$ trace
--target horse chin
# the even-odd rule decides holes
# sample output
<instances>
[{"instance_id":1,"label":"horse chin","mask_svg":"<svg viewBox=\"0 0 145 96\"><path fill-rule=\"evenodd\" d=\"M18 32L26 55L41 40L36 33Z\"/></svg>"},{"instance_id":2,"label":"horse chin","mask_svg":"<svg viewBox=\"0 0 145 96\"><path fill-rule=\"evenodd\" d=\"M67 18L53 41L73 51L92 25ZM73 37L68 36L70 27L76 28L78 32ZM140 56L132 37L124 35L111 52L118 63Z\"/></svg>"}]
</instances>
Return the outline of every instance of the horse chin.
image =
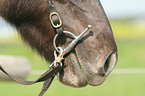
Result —
<instances>
[{"instance_id":1,"label":"horse chin","mask_svg":"<svg viewBox=\"0 0 145 96\"><path fill-rule=\"evenodd\" d=\"M58 73L58 77L59 81L66 85L74 87L83 87L87 85L88 84L94 86L96 86L102 84L108 75L112 70L115 67L117 59L117 53L113 51L112 51L107 54L102 54L98 57L99 56L90 55L93 53L91 52L89 53L78 47L79 51L77 50L73 53L71 53L65 60L65 64L64 62L65 67L62 71ZM88 55L85 54L88 53ZM79 54L80 53L82 54ZM96 60L98 61L95 61Z\"/></svg>"}]
</instances>

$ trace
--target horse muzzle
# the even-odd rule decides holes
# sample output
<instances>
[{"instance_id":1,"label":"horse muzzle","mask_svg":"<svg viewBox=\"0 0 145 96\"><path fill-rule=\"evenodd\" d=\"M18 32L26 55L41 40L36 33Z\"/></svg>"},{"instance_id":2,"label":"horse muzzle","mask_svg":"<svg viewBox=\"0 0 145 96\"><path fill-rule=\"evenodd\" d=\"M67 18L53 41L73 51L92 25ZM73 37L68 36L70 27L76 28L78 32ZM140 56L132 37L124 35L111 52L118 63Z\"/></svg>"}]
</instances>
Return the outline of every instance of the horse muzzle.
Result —
<instances>
[{"instance_id":1,"label":"horse muzzle","mask_svg":"<svg viewBox=\"0 0 145 96\"><path fill-rule=\"evenodd\" d=\"M59 81L66 85L74 87L82 87L87 85L87 84L95 86L98 85L100 85L106 78L113 69L115 67L117 60L117 49L113 36L114 35L109 33L111 32L105 31L98 33L94 31L90 31L94 34L90 35L88 33L85 40L84 38L86 37L84 36L83 40L80 40L81 43L76 46L73 51L71 51L64 61L65 68L64 68L58 73L58 77Z\"/></svg>"}]
</instances>

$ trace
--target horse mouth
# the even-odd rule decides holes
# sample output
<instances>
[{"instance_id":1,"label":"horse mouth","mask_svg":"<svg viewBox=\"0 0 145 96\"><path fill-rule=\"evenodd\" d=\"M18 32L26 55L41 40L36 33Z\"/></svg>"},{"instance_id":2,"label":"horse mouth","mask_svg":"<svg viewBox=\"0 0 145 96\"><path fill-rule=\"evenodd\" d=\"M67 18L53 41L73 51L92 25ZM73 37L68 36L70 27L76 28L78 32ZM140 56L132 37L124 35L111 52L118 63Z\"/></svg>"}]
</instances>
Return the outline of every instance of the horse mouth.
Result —
<instances>
[{"instance_id":1,"label":"horse mouth","mask_svg":"<svg viewBox=\"0 0 145 96\"><path fill-rule=\"evenodd\" d=\"M68 53L64 61L64 64L65 68L64 68L58 73L58 77L59 81L66 85L74 87L82 87L88 85L88 84L94 86L100 85L106 78L113 69L115 67L117 60L117 48L113 39L110 39L110 34L106 33L107 34L96 33L92 30L90 33L84 36L77 45L72 51ZM63 45L64 49L65 47L65 46L69 44L72 40L73 39L68 37L66 41L68 42Z\"/></svg>"},{"instance_id":2,"label":"horse mouth","mask_svg":"<svg viewBox=\"0 0 145 96\"><path fill-rule=\"evenodd\" d=\"M103 64L102 61L94 63L94 60L92 63L92 60L87 59L84 56L83 60L77 52L75 53L71 53L67 58L65 62L66 67L58 74L58 77L59 81L66 85L74 87L83 87L87 85L88 84L94 86L96 86L102 84L111 71L112 71L116 64L117 58L117 53L115 52L111 52L105 57L106 58L101 60L103 60ZM100 58L104 58L103 56Z\"/></svg>"}]
</instances>

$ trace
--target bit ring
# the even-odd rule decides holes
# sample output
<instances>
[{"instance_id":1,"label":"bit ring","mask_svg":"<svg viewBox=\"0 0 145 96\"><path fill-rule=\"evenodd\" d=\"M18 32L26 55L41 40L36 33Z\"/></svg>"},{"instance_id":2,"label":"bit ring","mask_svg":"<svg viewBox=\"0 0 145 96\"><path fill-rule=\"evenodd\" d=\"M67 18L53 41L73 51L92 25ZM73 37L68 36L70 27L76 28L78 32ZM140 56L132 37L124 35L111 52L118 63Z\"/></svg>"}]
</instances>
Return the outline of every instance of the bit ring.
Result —
<instances>
[{"instance_id":1,"label":"bit ring","mask_svg":"<svg viewBox=\"0 0 145 96\"><path fill-rule=\"evenodd\" d=\"M56 40L58 36L58 34L56 34L53 40L53 45L55 49L59 54L60 52L60 51L56 45ZM67 31L63 31L64 34L68 34L74 38L78 37L71 32Z\"/></svg>"}]
</instances>

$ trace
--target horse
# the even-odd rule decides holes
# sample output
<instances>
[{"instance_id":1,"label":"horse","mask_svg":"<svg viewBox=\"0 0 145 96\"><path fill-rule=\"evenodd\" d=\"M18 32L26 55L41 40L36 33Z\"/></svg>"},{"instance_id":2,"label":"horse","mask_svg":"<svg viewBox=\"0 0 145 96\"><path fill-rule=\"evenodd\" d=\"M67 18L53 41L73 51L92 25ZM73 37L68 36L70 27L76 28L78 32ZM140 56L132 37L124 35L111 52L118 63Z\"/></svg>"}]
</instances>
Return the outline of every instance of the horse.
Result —
<instances>
[{"instance_id":1,"label":"horse","mask_svg":"<svg viewBox=\"0 0 145 96\"><path fill-rule=\"evenodd\" d=\"M102 84L111 71L113 70L117 62L118 55L117 49L117 45L116 45L112 30L108 19L99 0L52 0L53 2L50 0L0 0L0 16L17 28L18 32L22 38L24 42L26 42L32 49L37 51L41 56L45 58L46 61L53 62L53 61L58 53L54 55L54 50L58 50L54 47L61 46L58 51L67 47L74 38L72 36L64 34L59 35L56 41L56 46L53 45L54 37L58 34L54 28L52 20L50 16L51 12L50 11L51 2L57 11L58 19L62 18L59 23L62 23L63 29L64 30L71 32L76 35L78 35L85 30L88 25L93 26L89 29L89 33L85 33L85 34L71 49L68 53L64 54L62 65L65 66L60 68L56 73L59 81L64 84L68 86L75 87L84 87L89 84L89 85L96 86ZM47 81L51 81L54 76L53 74L51 80L47 79ZM45 82L44 86L48 84Z\"/></svg>"}]
</instances>

